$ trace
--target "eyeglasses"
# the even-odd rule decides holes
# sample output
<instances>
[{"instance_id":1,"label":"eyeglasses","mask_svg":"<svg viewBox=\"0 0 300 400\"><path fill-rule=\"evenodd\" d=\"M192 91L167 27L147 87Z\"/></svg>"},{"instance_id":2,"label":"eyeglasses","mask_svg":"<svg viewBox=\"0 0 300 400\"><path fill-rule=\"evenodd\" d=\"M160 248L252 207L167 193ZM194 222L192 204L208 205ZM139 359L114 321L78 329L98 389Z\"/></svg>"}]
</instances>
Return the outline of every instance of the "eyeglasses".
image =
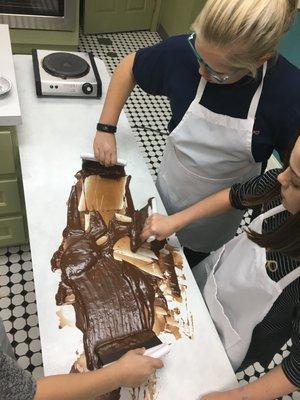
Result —
<instances>
[{"instance_id":1,"label":"eyeglasses","mask_svg":"<svg viewBox=\"0 0 300 400\"><path fill-rule=\"evenodd\" d=\"M209 66L203 59L196 49L195 46L196 33L194 31L188 38L188 42L191 48L199 63L199 64L203 64L208 74L219 83L224 83L234 76L235 76L237 72L235 72L231 74L223 74L219 73Z\"/></svg>"}]
</instances>

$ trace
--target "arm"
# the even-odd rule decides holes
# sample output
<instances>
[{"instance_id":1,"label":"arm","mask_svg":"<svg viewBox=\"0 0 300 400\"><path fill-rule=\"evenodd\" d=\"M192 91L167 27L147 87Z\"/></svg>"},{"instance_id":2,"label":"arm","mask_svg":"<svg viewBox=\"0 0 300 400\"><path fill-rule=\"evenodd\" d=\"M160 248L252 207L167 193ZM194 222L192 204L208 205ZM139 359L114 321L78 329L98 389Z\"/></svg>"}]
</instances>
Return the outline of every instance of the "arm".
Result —
<instances>
[{"instance_id":1,"label":"arm","mask_svg":"<svg viewBox=\"0 0 300 400\"><path fill-rule=\"evenodd\" d=\"M83 373L52 376L43 378L37 381L37 389L33 400L54 400L58 399L67 400L92 400L101 395L114 390L121 386L137 386L141 384L153 373L155 369L163 366L161 360L143 356L144 349L137 349L129 352L118 361L104 368L94 371Z\"/></svg>"},{"instance_id":2,"label":"arm","mask_svg":"<svg viewBox=\"0 0 300 400\"><path fill-rule=\"evenodd\" d=\"M272 400L290 393L296 390L300 385L300 307L298 303L293 313L292 330L291 336L293 345L290 353L283 361L281 365L276 367L257 380L246 385L240 388L229 391L217 393L213 393L203 396L201 400ZM292 284L290 294L296 301L299 296L299 279Z\"/></svg>"},{"instance_id":3,"label":"arm","mask_svg":"<svg viewBox=\"0 0 300 400\"><path fill-rule=\"evenodd\" d=\"M218 392L209 394L201 397L201 400L272 400L290 393L297 389L287 378L284 373L281 366L278 366L266 374L262 377L242 387L232 390L224 392Z\"/></svg>"},{"instance_id":4,"label":"arm","mask_svg":"<svg viewBox=\"0 0 300 400\"><path fill-rule=\"evenodd\" d=\"M246 210L248 207L244 205L246 199L250 196L258 196L271 190L276 184L278 175L280 170L268 170L265 174L252 178L244 183L235 184L230 188L224 189L202 200L188 208L170 216L164 216L156 213L147 219L141 236L142 240L146 240L150 235L155 235L158 240L162 240L191 223L201 218L206 218L213 217L231 210L236 209Z\"/></svg>"},{"instance_id":5,"label":"arm","mask_svg":"<svg viewBox=\"0 0 300 400\"><path fill-rule=\"evenodd\" d=\"M206 218L216 216L232 209L229 194L231 189L224 189L202 200L188 208L179 212L169 216L165 216L158 214L154 214L147 218L141 237L145 241L150 235L155 235L158 240L161 240L169 236L175 232L181 229L185 226L201 218Z\"/></svg>"},{"instance_id":6,"label":"arm","mask_svg":"<svg viewBox=\"0 0 300 400\"><path fill-rule=\"evenodd\" d=\"M122 109L127 99L135 86L135 82L132 71L135 56L135 52L124 58L119 64L115 70L109 85L99 122L111 125L117 125L118 120ZM94 153L96 158L101 162L107 166L116 164L117 159L116 140L114 135L109 133L99 132L97 130L94 140Z\"/></svg>"}]
</instances>

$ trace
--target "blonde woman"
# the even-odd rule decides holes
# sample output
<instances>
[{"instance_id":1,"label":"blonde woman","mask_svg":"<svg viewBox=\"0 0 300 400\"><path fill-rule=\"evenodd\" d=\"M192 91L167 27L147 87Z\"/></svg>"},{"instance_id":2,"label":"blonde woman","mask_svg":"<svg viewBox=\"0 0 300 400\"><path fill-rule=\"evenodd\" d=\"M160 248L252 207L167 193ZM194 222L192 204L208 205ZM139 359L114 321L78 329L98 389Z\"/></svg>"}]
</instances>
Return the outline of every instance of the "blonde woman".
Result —
<instances>
[{"instance_id":1,"label":"blonde woman","mask_svg":"<svg viewBox=\"0 0 300 400\"><path fill-rule=\"evenodd\" d=\"M114 72L94 139L94 151L96 158L107 166L115 164L117 155L115 133L120 112L136 83L149 94L167 96L170 101L172 117L169 123L169 136L157 179L157 187L168 213L173 214L218 191L235 183L242 182L260 173L275 148L282 157L300 122L300 71L283 57L277 54L278 43L292 23L297 7L297 0L208 0L192 27L195 32L191 35L176 36L149 48L142 49L124 58ZM215 250L233 237L243 215L243 211L232 210L223 215L197 221L183 228L178 235L191 266L195 265L211 251Z\"/></svg>"}]
</instances>

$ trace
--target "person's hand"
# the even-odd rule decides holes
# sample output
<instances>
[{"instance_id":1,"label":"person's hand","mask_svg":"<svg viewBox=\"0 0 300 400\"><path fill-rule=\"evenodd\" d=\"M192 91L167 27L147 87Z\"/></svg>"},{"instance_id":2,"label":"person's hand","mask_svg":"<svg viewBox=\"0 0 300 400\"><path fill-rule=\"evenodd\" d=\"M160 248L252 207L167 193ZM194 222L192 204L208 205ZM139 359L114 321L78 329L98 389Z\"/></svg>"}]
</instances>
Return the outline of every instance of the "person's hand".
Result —
<instances>
[{"instance_id":1,"label":"person's hand","mask_svg":"<svg viewBox=\"0 0 300 400\"><path fill-rule=\"evenodd\" d=\"M166 216L159 214L155 213L148 217L145 222L141 236L141 238L143 241L147 240L151 235L155 236L157 240L162 240L173 234L175 231L175 227L174 222L172 216Z\"/></svg>"},{"instance_id":2,"label":"person's hand","mask_svg":"<svg viewBox=\"0 0 300 400\"><path fill-rule=\"evenodd\" d=\"M242 400L242 397L237 397L238 393L235 391L227 391L223 392L213 392L205 395L200 398L200 400L238 400L238 399Z\"/></svg>"},{"instance_id":3,"label":"person's hand","mask_svg":"<svg viewBox=\"0 0 300 400\"><path fill-rule=\"evenodd\" d=\"M117 152L115 135L110 133L100 132L97 131L95 135L93 146L95 158L102 164L108 167L117 164Z\"/></svg>"},{"instance_id":4,"label":"person's hand","mask_svg":"<svg viewBox=\"0 0 300 400\"><path fill-rule=\"evenodd\" d=\"M128 387L135 387L145 383L150 376L155 370L163 367L163 363L160 359L144 356L145 348L139 348L128 352L123 356L116 362L119 372L121 379L121 385Z\"/></svg>"}]
</instances>

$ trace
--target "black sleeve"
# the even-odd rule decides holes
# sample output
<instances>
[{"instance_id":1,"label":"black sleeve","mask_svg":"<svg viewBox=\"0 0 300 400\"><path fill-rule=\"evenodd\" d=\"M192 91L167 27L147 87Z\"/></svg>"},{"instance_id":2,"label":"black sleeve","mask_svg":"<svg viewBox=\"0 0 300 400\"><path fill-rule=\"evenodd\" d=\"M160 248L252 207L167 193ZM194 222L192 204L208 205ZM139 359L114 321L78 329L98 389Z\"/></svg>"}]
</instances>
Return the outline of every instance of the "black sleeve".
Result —
<instances>
[{"instance_id":1,"label":"black sleeve","mask_svg":"<svg viewBox=\"0 0 300 400\"><path fill-rule=\"evenodd\" d=\"M136 82L146 93L154 95L166 95L166 87L165 72L166 68L165 59L165 50L166 46L164 41L153 46L141 49L137 51L134 62L133 67L133 74Z\"/></svg>"},{"instance_id":2,"label":"black sleeve","mask_svg":"<svg viewBox=\"0 0 300 400\"><path fill-rule=\"evenodd\" d=\"M187 42L187 35L179 35L171 37L152 46L138 50L136 53L132 71L136 82L141 88L145 92L152 95L162 95L170 97L170 87L176 84L176 78L182 74L185 69L184 65L189 62L190 57L194 58Z\"/></svg>"},{"instance_id":3,"label":"black sleeve","mask_svg":"<svg viewBox=\"0 0 300 400\"><path fill-rule=\"evenodd\" d=\"M274 149L279 153L281 161L284 162L287 152L293 143L300 129L300 97L297 104L293 105L287 110L284 113L285 118L279 125L277 128L278 133L275 138Z\"/></svg>"},{"instance_id":4,"label":"black sleeve","mask_svg":"<svg viewBox=\"0 0 300 400\"><path fill-rule=\"evenodd\" d=\"M10 357L0 351L0 400L31 400L34 398L36 390L36 384L32 377L28 373L21 369L15 361Z\"/></svg>"},{"instance_id":5,"label":"black sleeve","mask_svg":"<svg viewBox=\"0 0 300 400\"><path fill-rule=\"evenodd\" d=\"M274 169L266 172L265 174L252 178L245 183L235 184L231 187L229 196L232 207L243 210L244 210L250 207L243 205L248 196L258 196L262 195L272 189L276 185L277 181L277 177L280 172L280 169Z\"/></svg>"},{"instance_id":6,"label":"black sleeve","mask_svg":"<svg viewBox=\"0 0 300 400\"><path fill-rule=\"evenodd\" d=\"M283 371L290 382L299 388L300 386L300 306L299 304L295 310L294 318L292 324L292 333L291 337L292 341L292 347L289 356L284 359L282 363L282 367Z\"/></svg>"},{"instance_id":7,"label":"black sleeve","mask_svg":"<svg viewBox=\"0 0 300 400\"><path fill-rule=\"evenodd\" d=\"M280 100L273 103L268 105L273 108L274 121L272 125L274 149L279 153L282 162L285 158L286 153L300 128L300 70L279 54L276 65L274 68L274 87L277 87L272 92L272 96L276 98L281 96Z\"/></svg>"}]
</instances>

